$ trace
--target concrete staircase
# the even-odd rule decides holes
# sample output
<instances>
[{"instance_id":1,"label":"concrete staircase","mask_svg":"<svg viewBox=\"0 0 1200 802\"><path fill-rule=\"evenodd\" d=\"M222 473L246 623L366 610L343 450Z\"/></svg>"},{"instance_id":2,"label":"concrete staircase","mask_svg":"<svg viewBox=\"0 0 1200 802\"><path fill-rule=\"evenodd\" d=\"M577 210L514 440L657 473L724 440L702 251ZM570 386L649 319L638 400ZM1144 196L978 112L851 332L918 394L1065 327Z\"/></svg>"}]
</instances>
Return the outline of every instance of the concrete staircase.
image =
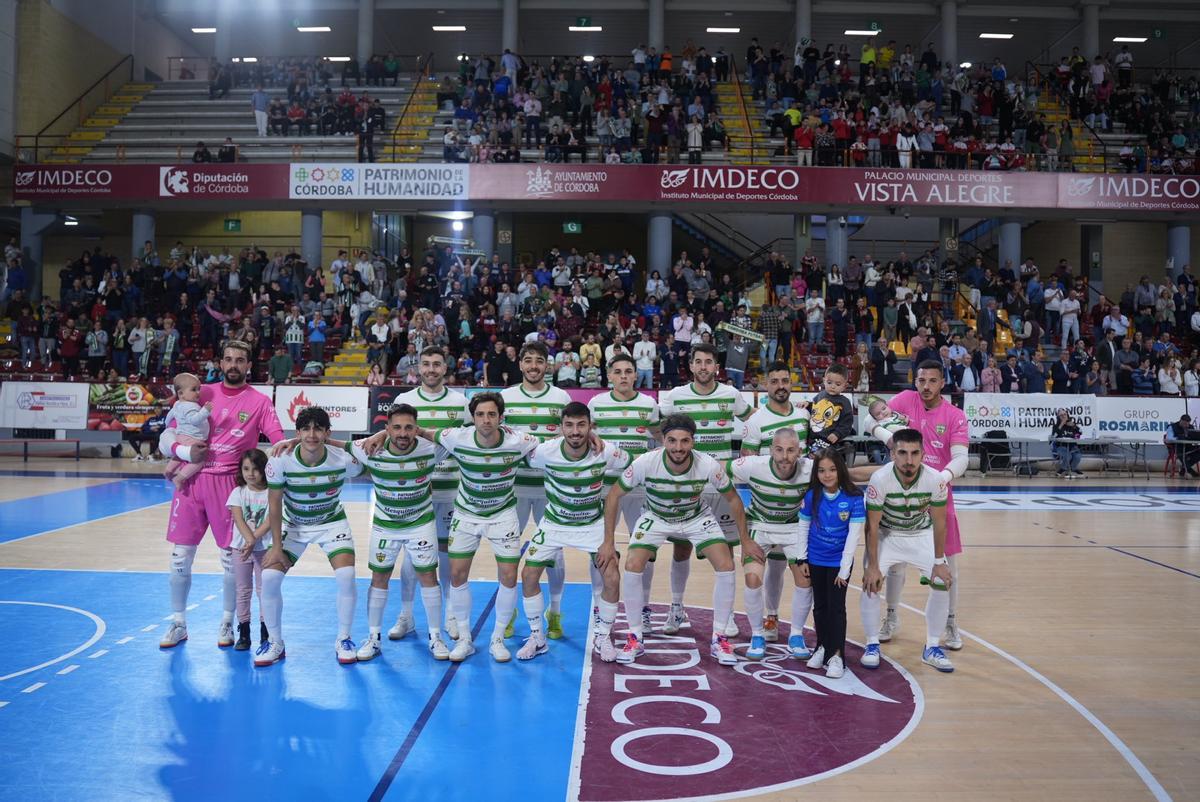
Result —
<instances>
[{"instance_id":1,"label":"concrete staircase","mask_svg":"<svg viewBox=\"0 0 1200 802\"><path fill-rule=\"evenodd\" d=\"M319 384L341 386L362 385L365 381L370 369L367 358L367 349L364 343L353 342L345 342L335 355L332 363L328 363L324 374L320 380Z\"/></svg>"},{"instance_id":2,"label":"concrete staircase","mask_svg":"<svg viewBox=\"0 0 1200 802\"><path fill-rule=\"evenodd\" d=\"M113 128L120 124L123 120L154 88L154 84L142 83L127 83L83 121L78 129L69 134L63 144L53 149L50 154L42 159L45 163L77 163L88 158L98 144L102 142Z\"/></svg>"}]
</instances>

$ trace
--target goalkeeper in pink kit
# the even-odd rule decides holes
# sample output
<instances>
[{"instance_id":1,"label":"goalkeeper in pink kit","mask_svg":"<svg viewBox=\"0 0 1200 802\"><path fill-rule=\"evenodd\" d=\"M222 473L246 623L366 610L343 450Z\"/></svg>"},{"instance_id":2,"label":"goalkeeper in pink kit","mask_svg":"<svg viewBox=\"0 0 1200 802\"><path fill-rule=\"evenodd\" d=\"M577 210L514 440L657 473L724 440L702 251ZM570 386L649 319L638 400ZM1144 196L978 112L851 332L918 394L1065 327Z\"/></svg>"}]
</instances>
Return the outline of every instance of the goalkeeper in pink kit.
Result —
<instances>
[{"instance_id":1,"label":"goalkeeper in pink kit","mask_svg":"<svg viewBox=\"0 0 1200 802\"><path fill-rule=\"evenodd\" d=\"M167 430L160 441L160 448L170 456L186 462L201 462L204 468L193 480L175 491L171 505L166 539L173 544L170 561L170 589L173 620L160 641L161 648L174 647L188 638L185 616L195 554L206 530L210 529L219 548L224 575L224 610L217 644L223 648L234 644L233 618L236 601L236 582L232 562L232 520L227 501L235 485L241 457L244 452L257 446L262 435L273 444L283 439L283 433L271 399L251 388L247 382L251 361L251 347L243 341L229 340L223 346L220 366L224 376L223 383L206 385L201 388L199 402L202 406L211 403L209 442L188 446L176 443Z\"/></svg>"},{"instance_id":2,"label":"goalkeeper in pink kit","mask_svg":"<svg viewBox=\"0 0 1200 802\"><path fill-rule=\"evenodd\" d=\"M926 464L942 472L948 486L948 501L946 511L946 541L945 550L953 581L949 590L949 616L942 640L946 648L957 650L963 646L956 620L959 582L958 557L963 550L960 531L955 511L951 482L965 474L968 463L969 432L965 413L941 396L944 380L943 366L939 361L928 360L920 364L916 369L915 390L901 391L888 402L891 411L906 418L910 427L921 432L923 438ZM886 578L887 613L879 634L881 643L890 640L900 628L896 612L904 583L904 571L893 571ZM872 434L890 446L892 432L882 425L876 425Z\"/></svg>"}]
</instances>

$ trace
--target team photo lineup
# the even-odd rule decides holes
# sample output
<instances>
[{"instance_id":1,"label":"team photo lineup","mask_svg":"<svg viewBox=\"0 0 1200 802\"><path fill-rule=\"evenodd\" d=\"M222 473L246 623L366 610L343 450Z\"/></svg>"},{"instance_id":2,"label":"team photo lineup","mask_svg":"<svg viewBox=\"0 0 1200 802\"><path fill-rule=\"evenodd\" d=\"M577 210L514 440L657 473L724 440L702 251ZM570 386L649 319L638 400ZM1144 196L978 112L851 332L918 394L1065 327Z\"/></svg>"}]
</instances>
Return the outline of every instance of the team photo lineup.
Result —
<instances>
[{"instance_id":1,"label":"team photo lineup","mask_svg":"<svg viewBox=\"0 0 1200 802\"><path fill-rule=\"evenodd\" d=\"M940 362L915 366L913 388L885 401L869 396L869 432L891 452L884 465L853 466L855 419L845 368L835 363L825 373L823 390L810 402L793 403L791 373L786 363L770 364L764 374L765 401L754 410L735 387L719 382L715 348L697 343L688 356L692 381L653 397L637 391L634 358L618 353L607 365L608 389L583 404L547 381L547 349L541 342L526 342L519 354L520 384L467 397L446 385L447 355L435 345L420 352L420 385L396 397L382 431L359 440L335 440L328 411L311 405L295 416L295 438L286 440L272 404L248 385L251 347L232 339L221 346L222 383L203 385L190 373L175 376L176 404L161 443L175 487L169 516L171 620L158 645L167 650L186 642L192 563L208 530L220 549L223 612L216 645L253 653L253 665L266 668L286 658L283 579L311 544L326 555L336 583L336 660L345 665L381 656L391 580L398 568L400 602L386 639L425 638L432 660L465 661L476 652L469 573L482 541L488 540L499 581L487 651L497 664L512 661L511 639L522 662L547 653L551 641L585 632L600 662L636 663L656 626L649 603L659 552L669 564L670 606L660 632L670 636L691 625L683 601L694 556L713 570L710 659L722 667L765 658L768 643L778 641L785 573L793 580L788 655L833 680L846 674L847 590L861 588L862 669L875 670L900 625L896 613L909 566L928 587L923 663L942 673L955 670L947 652L963 648L957 622L958 560L963 548L950 486L967 469L968 429L965 413L940 396L945 377ZM586 554L592 588L592 622L562 620L567 548ZM365 473L374 489L370 532L353 534L340 494L350 479ZM370 572L365 637L352 632L358 600L354 574L364 555ZM740 643L736 607L739 562L749 643ZM418 586L428 632L417 632L414 603ZM251 607L258 597L258 646L253 645ZM613 627L622 611L629 630L619 638ZM311 617L288 626L326 627ZM811 611L813 636L803 634Z\"/></svg>"}]
</instances>

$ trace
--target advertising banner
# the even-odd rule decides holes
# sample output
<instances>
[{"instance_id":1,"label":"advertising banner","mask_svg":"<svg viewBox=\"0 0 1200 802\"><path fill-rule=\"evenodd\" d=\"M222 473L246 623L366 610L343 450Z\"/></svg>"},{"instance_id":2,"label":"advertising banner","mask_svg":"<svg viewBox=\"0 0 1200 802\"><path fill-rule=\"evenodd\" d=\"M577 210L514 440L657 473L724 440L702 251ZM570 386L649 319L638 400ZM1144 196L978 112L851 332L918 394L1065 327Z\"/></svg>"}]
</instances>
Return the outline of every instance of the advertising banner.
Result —
<instances>
[{"instance_id":1,"label":"advertising banner","mask_svg":"<svg viewBox=\"0 0 1200 802\"><path fill-rule=\"evenodd\" d=\"M1093 395L1043 394L966 393L964 408L968 421L970 437L981 438L985 432L995 430L1004 431L1009 438L1037 440L1047 442L1056 419L1056 409L1066 408L1080 428L1084 438L1096 438L1099 434L1097 424L1097 397Z\"/></svg>"},{"instance_id":2,"label":"advertising banner","mask_svg":"<svg viewBox=\"0 0 1200 802\"><path fill-rule=\"evenodd\" d=\"M471 169L465 164L404 164L386 165L331 163L294 163L289 166L288 197L292 199L335 199L402 200L466 200L469 195Z\"/></svg>"},{"instance_id":3,"label":"advertising banner","mask_svg":"<svg viewBox=\"0 0 1200 802\"><path fill-rule=\"evenodd\" d=\"M1111 210L1191 212L1200 211L1200 176L1145 175L1125 174L1102 174L1093 176L1060 175L1057 204L1060 208L1107 209Z\"/></svg>"},{"instance_id":4,"label":"advertising banner","mask_svg":"<svg viewBox=\"0 0 1200 802\"><path fill-rule=\"evenodd\" d=\"M0 386L0 426L22 428L57 429L87 429L88 417L89 385L85 383L45 382L29 382L9 381Z\"/></svg>"},{"instance_id":5,"label":"advertising banner","mask_svg":"<svg viewBox=\"0 0 1200 802\"><path fill-rule=\"evenodd\" d=\"M333 431L368 432L372 417L371 413L369 387L324 386L318 385L278 385L275 390L275 408L283 428L288 431L294 431L296 418L302 409L309 406L320 406L329 413Z\"/></svg>"},{"instance_id":6,"label":"advertising banner","mask_svg":"<svg viewBox=\"0 0 1200 802\"><path fill-rule=\"evenodd\" d=\"M175 165L125 164L121 165L21 165L14 168L14 198L32 200L55 198L108 199L243 200L270 200L287 198L288 164L197 164Z\"/></svg>"},{"instance_id":7,"label":"advertising banner","mask_svg":"<svg viewBox=\"0 0 1200 802\"><path fill-rule=\"evenodd\" d=\"M369 430L372 434L381 431L386 427L388 410L396 403L397 397L408 390L409 388L397 386L376 386L370 388L370 406L371 418Z\"/></svg>"},{"instance_id":8,"label":"advertising banner","mask_svg":"<svg viewBox=\"0 0 1200 802\"><path fill-rule=\"evenodd\" d=\"M126 431L138 431L153 414L156 405L164 402L172 396L171 388L163 384L132 384L128 383L108 384L94 384L90 384L86 428L93 430Z\"/></svg>"},{"instance_id":9,"label":"advertising banner","mask_svg":"<svg viewBox=\"0 0 1200 802\"><path fill-rule=\"evenodd\" d=\"M1119 397L1101 396L1096 398L1097 408L1097 431L1099 437L1150 443L1161 443L1164 436L1185 411L1185 400L1181 398L1157 397Z\"/></svg>"}]
</instances>

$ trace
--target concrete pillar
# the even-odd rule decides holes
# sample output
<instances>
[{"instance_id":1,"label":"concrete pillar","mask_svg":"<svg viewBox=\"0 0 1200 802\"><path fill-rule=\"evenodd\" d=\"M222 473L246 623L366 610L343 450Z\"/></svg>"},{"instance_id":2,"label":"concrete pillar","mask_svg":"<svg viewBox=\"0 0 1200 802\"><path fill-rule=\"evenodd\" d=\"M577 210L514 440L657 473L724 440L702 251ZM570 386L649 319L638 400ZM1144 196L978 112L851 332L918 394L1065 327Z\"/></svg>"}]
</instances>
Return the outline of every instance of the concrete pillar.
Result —
<instances>
[{"instance_id":1,"label":"concrete pillar","mask_svg":"<svg viewBox=\"0 0 1200 802\"><path fill-rule=\"evenodd\" d=\"M1191 224L1180 221L1175 221L1167 224L1167 245L1168 265L1167 274L1174 280L1180 273L1185 265L1190 264L1190 248Z\"/></svg>"},{"instance_id":2,"label":"concrete pillar","mask_svg":"<svg viewBox=\"0 0 1200 802\"><path fill-rule=\"evenodd\" d=\"M507 49L515 53L519 53L519 0L503 0L502 15L502 49Z\"/></svg>"},{"instance_id":3,"label":"concrete pillar","mask_svg":"<svg viewBox=\"0 0 1200 802\"><path fill-rule=\"evenodd\" d=\"M221 2L216 4L216 30L214 42L214 55L219 64L229 64L232 54L232 43L233 23L228 2Z\"/></svg>"},{"instance_id":4,"label":"concrete pillar","mask_svg":"<svg viewBox=\"0 0 1200 802\"><path fill-rule=\"evenodd\" d=\"M131 236L131 258L138 258L143 252L143 246L146 241L155 242L156 215L153 209L144 208L135 210L132 217Z\"/></svg>"},{"instance_id":5,"label":"concrete pillar","mask_svg":"<svg viewBox=\"0 0 1200 802\"><path fill-rule=\"evenodd\" d=\"M940 218L938 242L942 260L953 258L959 262L958 238L959 222L957 218ZM1014 271L1017 266L1014 262Z\"/></svg>"},{"instance_id":6,"label":"concrete pillar","mask_svg":"<svg viewBox=\"0 0 1200 802\"><path fill-rule=\"evenodd\" d=\"M1100 44L1099 19L1100 8L1098 4L1085 1L1082 6L1082 54L1089 64L1102 52Z\"/></svg>"},{"instance_id":7,"label":"concrete pillar","mask_svg":"<svg viewBox=\"0 0 1200 802\"><path fill-rule=\"evenodd\" d=\"M939 58L943 64L948 63L957 66L959 62L957 52L957 3L953 0L944 0L941 4L941 25L940 29L941 37Z\"/></svg>"},{"instance_id":8,"label":"concrete pillar","mask_svg":"<svg viewBox=\"0 0 1200 802\"><path fill-rule=\"evenodd\" d=\"M1021 219L1005 217L1000 220L998 247L998 265L1002 266L1009 260L1015 269L1023 260L1021 252L1021 240L1022 228Z\"/></svg>"},{"instance_id":9,"label":"concrete pillar","mask_svg":"<svg viewBox=\"0 0 1200 802\"><path fill-rule=\"evenodd\" d=\"M357 51L357 57L361 70L365 70L366 64L374 53L374 18L375 4L374 0L358 0Z\"/></svg>"},{"instance_id":10,"label":"concrete pillar","mask_svg":"<svg viewBox=\"0 0 1200 802\"><path fill-rule=\"evenodd\" d=\"M672 231L672 219L669 213L656 212L649 214L647 234L647 262L645 266L645 275L649 276L652 272L657 271L664 277L668 276L673 262Z\"/></svg>"},{"instance_id":11,"label":"concrete pillar","mask_svg":"<svg viewBox=\"0 0 1200 802\"><path fill-rule=\"evenodd\" d=\"M322 260L323 221L323 212L319 209L303 209L301 213L301 257L307 264L310 271L319 266L324 266Z\"/></svg>"},{"instance_id":12,"label":"concrete pillar","mask_svg":"<svg viewBox=\"0 0 1200 802\"><path fill-rule=\"evenodd\" d=\"M835 263L844 271L848 260L848 246L849 230L845 215L829 214L826 218L826 233L825 266L827 270Z\"/></svg>"},{"instance_id":13,"label":"concrete pillar","mask_svg":"<svg viewBox=\"0 0 1200 802\"><path fill-rule=\"evenodd\" d=\"M793 215L793 232L794 250L791 262L793 270L798 269L807 250L811 248L812 241L811 226L811 217L806 214Z\"/></svg>"},{"instance_id":14,"label":"concrete pillar","mask_svg":"<svg viewBox=\"0 0 1200 802\"><path fill-rule=\"evenodd\" d=\"M1102 273L1103 251L1103 226L1098 224L1080 224L1080 247L1081 245L1079 268L1080 274L1087 277L1090 286L1098 292L1104 293L1104 285Z\"/></svg>"},{"instance_id":15,"label":"concrete pillar","mask_svg":"<svg viewBox=\"0 0 1200 802\"><path fill-rule=\"evenodd\" d=\"M496 249L495 240L496 222L494 212L490 210L476 211L474 215L472 225L472 237L475 241L477 249L483 252L485 263L490 263L491 257Z\"/></svg>"},{"instance_id":16,"label":"concrete pillar","mask_svg":"<svg viewBox=\"0 0 1200 802\"><path fill-rule=\"evenodd\" d=\"M500 212L496 217L497 233L495 251L499 253L501 262L508 262L515 268L514 238L515 216L512 212Z\"/></svg>"},{"instance_id":17,"label":"concrete pillar","mask_svg":"<svg viewBox=\"0 0 1200 802\"><path fill-rule=\"evenodd\" d=\"M659 53L663 49L665 42L664 32L665 28L665 0L649 0L648 35L647 39L649 47L655 48Z\"/></svg>"},{"instance_id":18,"label":"concrete pillar","mask_svg":"<svg viewBox=\"0 0 1200 802\"><path fill-rule=\"evenodd\" d=\"M43 232L60 219L57 213L27 206L21 208L20 223L20 246L28 282L30 299L37 300L42 297L43 275Z\"/></svg>"},{"instance_id":19,"label":"concrete pillar","mask_svg":"<svg viewBox=\"0 0 1200 802\"><path fill-rule=\"evenodd\" d=\"M811 41L812 37L812 0L795 0L794 38L796 43L804 43L808 40Z\"/></svg>"}]
</instances>

